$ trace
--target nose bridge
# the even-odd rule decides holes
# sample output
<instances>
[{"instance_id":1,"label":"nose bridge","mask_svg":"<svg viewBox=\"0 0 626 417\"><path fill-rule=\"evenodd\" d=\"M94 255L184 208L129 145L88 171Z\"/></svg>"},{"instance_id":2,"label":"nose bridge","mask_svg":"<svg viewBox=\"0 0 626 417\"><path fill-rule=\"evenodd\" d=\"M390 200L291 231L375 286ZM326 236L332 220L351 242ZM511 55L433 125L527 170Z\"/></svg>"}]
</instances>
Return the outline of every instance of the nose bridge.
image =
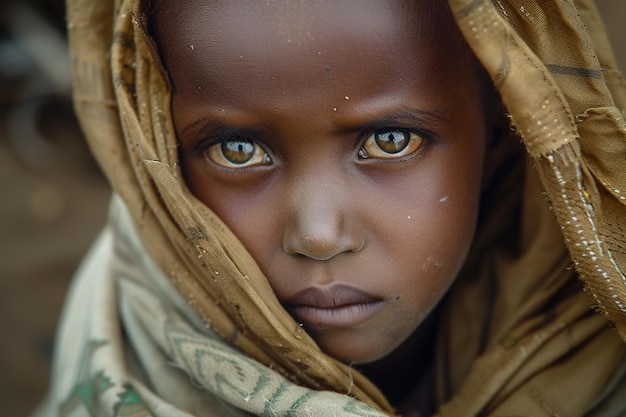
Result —
<instances>
[{"instance_id":1,"label":"nose bridge","mask_svg":"<svg viewBox=\"0 0 626 417\"><path fill-rule=\"evenodd\" d=\"M288 187L288 193L289 217L283 241L284 250L288 253L301 255L318 260L327 260L341 253L348 252L355 252L361 249L363 245L362 233L358 230L356 222L350 212L350 208L353 204L348 182L344 173L331 169L318 169L313 171L309 170L300 174Z\"/></svg>"}]
</instances>

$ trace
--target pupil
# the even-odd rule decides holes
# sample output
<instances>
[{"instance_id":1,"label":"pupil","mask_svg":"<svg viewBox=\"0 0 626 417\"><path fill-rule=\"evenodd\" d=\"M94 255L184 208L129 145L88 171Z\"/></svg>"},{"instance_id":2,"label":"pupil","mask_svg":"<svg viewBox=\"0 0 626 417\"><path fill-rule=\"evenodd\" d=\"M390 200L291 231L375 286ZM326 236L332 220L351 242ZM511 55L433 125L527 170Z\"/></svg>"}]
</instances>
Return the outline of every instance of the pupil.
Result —
<instances>
[{"instance_id":1,"label":"pupil","mask_svg":"<svg viewBox=\"0 0 626 417\"><path fill-rule=\"evenodd\" d=\"M254 154L254 145L251 141L245 140L229 140L221 143L221 150L224 157L230 162L234 164L244 164L252 158Z\"/></svg>"},{"instance_id":2,"label":"pupil","mask_svg":"<svg viewBox=\"0 0 626 417\"><path fill-rule=\"evenodd\" d=\"M394 154L400 152L408 146L410 137L410 133L406 130L402 129L403 130L397 129L399 130L388 131L380 133L375 133L375 140L378 147L383 151L390 154Z\"/></svg>"}]
</instances>

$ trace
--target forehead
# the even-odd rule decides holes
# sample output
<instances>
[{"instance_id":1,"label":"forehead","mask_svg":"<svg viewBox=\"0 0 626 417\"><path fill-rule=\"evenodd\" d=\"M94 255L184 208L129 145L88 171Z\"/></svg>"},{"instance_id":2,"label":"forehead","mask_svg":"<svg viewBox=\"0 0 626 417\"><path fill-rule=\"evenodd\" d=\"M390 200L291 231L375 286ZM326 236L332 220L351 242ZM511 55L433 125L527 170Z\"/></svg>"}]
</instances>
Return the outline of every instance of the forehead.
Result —
<instances>
[{"instance_id":1,"label":"forehead","mask_svg":"<svg viewBox=\"0 0 626 417\"><path fill-rule=\"evenodd\" d=\"M397 78L413 73L416 67L430 65L435 57L441 61L447 51L456 51L454 55L459 55L458 33L446 4L440 0L417 1L384 0L332 1L258 1L226 0L209 2L192 0L184 2L185 8L169 0L163 0L156 9L151 19L152 29L168 69L173 72L175 85L180 83L175 74L184 70L185 78L199 84L209 77L224 80L242 80L250 77L252 71L255 78L266 83L271 88L289 82L305 83L330 74L354 73L355 69L366 67L369 72L366 77L379 80L387 78L391 70ZM456 64L449 61L449 67L454 68Z\"/></svg>"},{"instance_id":2,"label":"forehead","mask_svg":"<svg viewBox=\"0 0 626 417\"><path fill-rule=\"evenodd\" d=\"M260 36L257 40L260 45L286 42L290 41L294 43L332 38L339 34L358 39L369 37L383 36L391 30L401 30L405 23L419 16L425 16L444 5L441 0L416 1L400 0L344 0L340 1L306 0L295 1L283 0L264 1L252 0L228 0L210 1L188 0L183 2L184 6L173 0L160 0L148 11L156 20L162 30L162 35L182 36L190 40L197 40L209 34L215 42L223 41L236 42L249 36ZM188 24L181 26L177 25L184 22ZM427 17L425 21L432 20Z\"/></svg>"},{"instance_id":3,"label":"forehead","mask_svg":"<svg viewBox=\"0 0 626 417\"><path fill-rule=\"evenodd\" d=\"M390 1L366 0L352 1L348 0L338 1L311 0L293 1L226 0L200 3L192 0L169 12L171 16L180 16L183 20L209 23L211 27L206 28L219 37L222 33L239 34L243 37L261 35L259 42L271 40L280 42L289 40L300 42L334 37L339 29L343 28L342 35L348 35L352 32L358 38L370 34L384 36L387 31L402 25L404 18L415 15L408 10L427 9L419 6L420 2L395 0ZM199 28L188 27L191 31Z\"/></svg>"}]
</instances>

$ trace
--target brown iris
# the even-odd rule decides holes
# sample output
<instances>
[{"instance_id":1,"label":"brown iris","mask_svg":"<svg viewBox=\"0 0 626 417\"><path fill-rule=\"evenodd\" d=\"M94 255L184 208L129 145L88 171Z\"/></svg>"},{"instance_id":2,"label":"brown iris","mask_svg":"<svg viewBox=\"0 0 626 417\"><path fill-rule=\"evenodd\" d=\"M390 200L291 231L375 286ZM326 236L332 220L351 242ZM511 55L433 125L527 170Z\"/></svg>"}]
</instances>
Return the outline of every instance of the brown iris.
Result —
<instances>
[{"instance_id":1,"label":"brown iris","mask_svg":"<svg viewBox=\"0 0 626 417\"><path fill-rule=\"evenodd\" d=\"M383 151L390 154L395 154L400 152L408 146L411 135L409 129L399 129L397 130L393 130L377 133L374 134L374 139L379 148Z\"/></svg>"},{"instance_id":2,"label":"brown iris","mask_svg":"<svg viewBox=\"0 0 626 417\"><path fill-rule=\"evenodd\" d=\"M358 155L364 159L395 159L404 157L413 154L419 150L425 142L425 139L420 135L409 129L397 129L380 130L370 135L365 141Z\"/></svg>"},{"instance_id":3,"label":"brown iris","mask_svg":"<svg viewBox=\"0 0 626 417\"><path fill-rule=\"evenodd\" d=\"M255 144L251 141L241 139L243 140L235 140L225 141L220 144L220 148L223 156L229 162L236 165L241 165L246 163L251 160L255 153Z\"/></svg>"}]
</instances>

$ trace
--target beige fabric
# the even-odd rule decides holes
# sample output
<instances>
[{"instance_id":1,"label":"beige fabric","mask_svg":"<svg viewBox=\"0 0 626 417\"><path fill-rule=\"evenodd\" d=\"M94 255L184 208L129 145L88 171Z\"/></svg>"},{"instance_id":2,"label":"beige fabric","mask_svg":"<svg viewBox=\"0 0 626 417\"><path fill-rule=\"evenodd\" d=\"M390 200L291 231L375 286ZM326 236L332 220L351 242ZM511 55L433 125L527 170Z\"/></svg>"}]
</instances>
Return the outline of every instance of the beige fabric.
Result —
<instances>
[{"instance_id":1,"label":"beige fabric","mask_svg":"<svg viewBox=\"0 0 626 417\"><path fill-rule=\"evenodd\" d=\"M478 234L466 267L444 301L437 350L437 392L441 416L508 415L548 416L617 415L626 409L623 393L626 388L626 245L626 125L623 118L626 89L615 66L594 6L588 1L539 2L520 0L449 0L450 6L466 39L494 81L509 112L515 132L505 131L488 154L487 177ZM376 415L367 405L324 390L350 395L388 413L394 412L377 388L357 372L322 353L295 321L283 310L255 262L225 225L189 192L180 173L169 105L169 89L147 33L140 0L69 0L68 23L74 68L76 108L90 146L128 211L141 242L122 249L132 233L119 216L113 216L115 252L98 251L79 284L65 318L65 330L49 411L65 405L76 383L63 369L79 369L80 345L71 343L81 308L100 320L106 334L86 338L88 386L92 387L103 369L112 387L89 395L92 413L113 416L124 398L139 398L141 412L168 415L236 413L235 408L266 415L299 415L318 407L314 415ZM223 374L232 377L243 368L242 375L265 374L272 390L228 389L204 381ZM132 280L111 265L132 264L144 251L156 261L158 269L134 267ZM169 338L179 334L195 342L209 362L198 361L197 349L175 351ZM87 342L106 336L115 350L99 362L107 349ZM160 287L158 276L175 287L185 303ZM185 372L203 392L182 395L190 389ZM233 371L215 365L226 354ZM119 322L127 332L128 341L119 335Z\"/></svg>"},{"instance_id":2,"label":"beige fabric","mask_svg":"<svg viewBox=\"0 0 626 417\"><path fill-rule=\"evenodd\" d=\"M384 416L371 407L348 396L328 391L315 391L292 383L279 374L237 351L208 327L174 289L169 281L146 253L136 234L128 213L119 199L113 199L109 223L93 247L72 286L63 317L54 372L55 378L51 400L40 410L39 415L80 416L86 415L111 416L242 416L251 415L292 416Z\"/></svg>"},{"instance_id":3,"label":"beige fabric","mask_svg":"<svg viewBox=\"0 0 626 417\"><path fill-rule=\"evenodd\" d=\"M481 254L481 264L470 273L492 277L490 282L473 279L459 282L449 298L445 327L449 333L442 349L458 346L472 347L459 355L454 349L441 358L441 369L448 367L447 378L440 379L440 394L452 400L442 408L441 415L457 416L490 411L499 415L581 415L599 393L607 377L623 355L623 347L597 317L589 315L574 277L577 270L595 308L611 321L622 338L626 339L624 305L626 292L624 230L626 175L626 139L623 115L624 83L616 69L597 14L591 2L451 1L451 6L468 42L491 76L502 97L516 131L532 157L528 164L536 167L541 177L542 191L532 167L527 168L518 248L504 253ZM475 300L492 298L495 284L497 301L477 315ZM547 194L557 224L541 202L541 191ZM472 323L465 334L455 324L463 321ZM615 100L606 88L607 84L615 88ZM508 209L502 204L494 213ZM598 46L595 54L592 41ZM521 183L519 179L507 184Z\"/></svg>"}]
</instances>

